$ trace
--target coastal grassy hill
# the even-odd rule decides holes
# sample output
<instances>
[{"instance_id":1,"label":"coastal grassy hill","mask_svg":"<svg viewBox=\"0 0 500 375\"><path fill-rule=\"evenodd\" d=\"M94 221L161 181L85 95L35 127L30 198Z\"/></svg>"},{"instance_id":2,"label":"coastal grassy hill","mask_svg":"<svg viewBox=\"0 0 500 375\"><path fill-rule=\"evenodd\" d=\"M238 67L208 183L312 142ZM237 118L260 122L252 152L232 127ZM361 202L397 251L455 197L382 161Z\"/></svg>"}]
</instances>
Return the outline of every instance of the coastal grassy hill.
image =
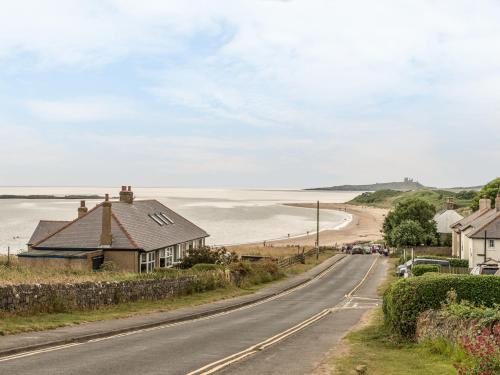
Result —
<instances>
[{"instance_id":1,"label":"coastal grassy hill","mask_svg":"<svg viewBox=\"0 0 500 375\"><path fill-rule=\"evenodd\" d=\"M406 178L402 181L396 182L390 182L380 183L361 185L343 185L327 187L316 188L306 189L307 190L321 190L344 191L372 191L389 190L408 191L412 190L433 189L433 188L425 186L418 182L408 178Z\"/></svg>"},{"instance_id":2,"label":"coastal grassy hill","mask_svg":"<svg viewBox=\"0 0 500 375\"><path fill-rule=\"evenodd\" d=\"M403 202L409 199L418 198L432 204L439 210L443 208L446 198L451 197L453 198L457 211L462 212L468 211L473 199L476 195L476 191L466 190L458 192L454 192L446 190L432 189L409 191L400 191L388 189L371 192L366 192L359 195L347 203L351 204L377 207L382 208L392 208L399 202Z\"/></svg>"}]
</instances>

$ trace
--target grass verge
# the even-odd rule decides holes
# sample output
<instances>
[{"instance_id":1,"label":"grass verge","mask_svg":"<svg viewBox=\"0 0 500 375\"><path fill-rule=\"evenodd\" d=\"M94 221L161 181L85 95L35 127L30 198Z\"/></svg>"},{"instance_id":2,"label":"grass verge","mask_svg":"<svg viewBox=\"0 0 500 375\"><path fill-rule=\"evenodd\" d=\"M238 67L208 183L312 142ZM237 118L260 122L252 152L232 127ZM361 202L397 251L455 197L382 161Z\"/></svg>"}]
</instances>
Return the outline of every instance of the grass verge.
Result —
<instances>
[{"instance_id":1,"label":"grass verge","mask_svg":"<svg viewBox=\"0 0 500 375\"><path fill-rule=\"evenodd\" d=\"M123 318L149 313L171 311L177 309L191 307L253 293L280 280L239 288L230 284L225 288L187 295L165 300L153 301L143 301L119 304L94 310L53 313L43 313L26 315L10 314L6 313L0 314L0 335L5 335L25 332L46 330L66 326L104 320ZM295 265L285 270L285 276L292 276L306 271L334 255L334 251L325 251L317 261L314 256L306 258L306 264Z\"/></svg>"},{"instance_id":2,"label":"grass verge","mask_svg":"<svg viewBox=\"0 0 500 375\"><path fill-rule=\"evenodd\" d=\"M417 375L438 375L457 374L453 364L453 359L443 350L438 350L432 343L422 344L403 342L396 340L384 326L382 308L367 312L366 323L347 334L339 346L342 350L342 355L333 355L328 364L333 374L356 374L355 368L359 365L366 365L368 375L390 375L394 374ZM378 289L381 296L390 283L396 279L394 270L397 260L390 258L387 276Z\"/></svg>"}]
</instances>

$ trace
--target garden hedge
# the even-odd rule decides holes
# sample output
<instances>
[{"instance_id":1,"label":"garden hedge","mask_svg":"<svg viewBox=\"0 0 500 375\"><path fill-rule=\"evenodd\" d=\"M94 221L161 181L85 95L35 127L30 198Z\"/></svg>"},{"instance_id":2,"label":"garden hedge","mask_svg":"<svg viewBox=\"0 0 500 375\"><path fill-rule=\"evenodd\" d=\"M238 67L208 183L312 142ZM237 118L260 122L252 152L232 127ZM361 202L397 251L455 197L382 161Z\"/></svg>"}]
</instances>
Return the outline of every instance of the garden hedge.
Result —
<instances>
[{"instance_id":1,"label":"garden hedge","mask_svg":"<svg viewBox=\"0 0 500 375\"><path fill-rule=\"evenodd\" d=\"M475 305L481 305L489 307L500 303L500 277L484 275L480 276L441 274L430 273L419 277L400 279L392 283L384 294L383 309L385 322L394 333L405 338L413 338L415 334L416 323L419 314L428 309L439 309L442 303L446 300L447 292L453 288L456 292L458 301L466 300Z\"/></svg>"},{"instance_id":2,"label":"garden hedge","mask_svg":"<svg viewBox=\"0 0 500 375\"><path fill-rule=\"evenodd\" d=\"M440 270L440 266L436 265L428 264L416 264L411 268L411 272L412 272L414 276L420 276L426 273L433 272L439 272Z\"/></svg>"}]
</instances>

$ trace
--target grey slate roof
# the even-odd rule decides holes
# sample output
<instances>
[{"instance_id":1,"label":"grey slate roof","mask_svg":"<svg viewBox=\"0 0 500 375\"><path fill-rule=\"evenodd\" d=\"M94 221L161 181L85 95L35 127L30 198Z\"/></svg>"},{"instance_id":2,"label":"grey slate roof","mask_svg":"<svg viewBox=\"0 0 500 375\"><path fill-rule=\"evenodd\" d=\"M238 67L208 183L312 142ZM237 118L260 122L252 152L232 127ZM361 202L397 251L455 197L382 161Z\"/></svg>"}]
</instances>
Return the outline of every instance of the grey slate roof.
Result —
<instances>
[{"instance_id":1,"label":"grey slate roof","mask_svg":"<svg viewBox=\"0 0 500 375\"><path fill-rule=\"evenodd\" d=\"M465 233L468 237L473 238L484 238L484 231L487 230L487 238L500 238L500 212L496 211L496 209L491 209L487 214L483 215L473 222L470 227Z\"/></svg>"},{"instance_id":2,"label":"grey slate roof","mask_svg":"<svg viewBox=\"0 0 500 375\"><path fill-rule=\"evenodd\" d=\"M111 249L143 249L147 251L161 248L196 239L207 237L208 235L205 231L165 206L156 200L145 200L141 201L135 201L131 204L123 202L112 202L112 242ZM102 206L98 205L84 216L68 224L57 232L35 244L33 248L68 249L95 249L100 248L100 238L102 222ZM173 220L173 224L160 225L149 216L156 213L163 213Z\"/></svg>"},{"instance_id":3,"label":"grey slate roof","mask_svg":"<svg viewBox=\"0 0 500 375\"><path fill-rule=\"evenodd\" d=\"M437 225L437 229L438 233L451 233L451 225L464 218L458 213L454 210L442 210L434 216L434 220L436 221Z\"/></svg>"},{"instance_id":4,"label":"grey slate roof","mask_svg":"<svg viewBox=\"0 0 500 375\"><path fill-rule=\"evenodd\" d=\"M479 210L473 213L451 225L452 228L456 228L457 229L462 230L466 228L472 224L470 223L472 223L483 215L489 212L491 210L489 209L482 209L484 210Z\"/></svg>"},{"instance_id":5,"label":"grey slate roof","mask_svg":"<svg viewBox=\"0 0 500 375\"><path fill-rule=\"evenodd\" d=\"M57 221L41 220L38 224L28 242L28 245L31 245L45 238L63 227L71 221Z\"/></svg>"}]
</instances>

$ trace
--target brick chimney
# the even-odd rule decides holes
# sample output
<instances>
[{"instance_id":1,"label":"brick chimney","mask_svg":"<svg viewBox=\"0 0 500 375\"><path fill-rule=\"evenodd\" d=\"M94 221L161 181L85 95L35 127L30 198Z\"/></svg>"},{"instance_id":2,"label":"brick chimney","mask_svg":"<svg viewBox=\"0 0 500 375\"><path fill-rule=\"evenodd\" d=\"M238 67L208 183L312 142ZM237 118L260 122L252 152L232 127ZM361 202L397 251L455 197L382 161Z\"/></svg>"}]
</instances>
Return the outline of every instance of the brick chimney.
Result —
<instances>
[{"instance_id":1,"label":"brick chimney","mask_svg":"<svg viewBox=\"0 0 500 375\"><path fill-rule=\"evenodd\" d=\"M134 199L133 193L131 189L131 186L122 186L121 188L120 195L120 202L124 202L127 203L132 204Z\"/></svg>"},{"instance_id":2,"label":"brick chimney","mask_svg":"<svg viewBox=\"0 0 500 375\"><path fill-rule=\"evenodd\" d=\"M479 201L479 210L490 209L491 209L491 200L488 198L481 198Z\"/></svg>"},{"instance_id":3,"label":"brick chimney","mask_svg":"<svg viewBox=\"0 0 500 375\"><path fill-rule=\"evenodd\" d=\"M80 218L85 215L88 211L88 207L87 209L85 200L81 200L80 203L80 207L78 209L78 218Z\"/></svg>"},{"instance_id":4,"label":"brick chimney","mask_svg":"<svg viewBox=\"0 0 500 375\"><path fill-rule=\"evenodd\" d=\"M447 210L453 210L454 208L454 204L453 197L447 197L445 201L444 209L445 208Z\"/></svg>"},{"instance_id":5,"label":"brick chimney","mask_svg":"<svg viewBox=\"0 0 500 375\"><path fill-rule=\"evenodd\" d=\"M105 200L102 204L102 227L100 241L101 246L111 246L112 242L111 223L111 203L109 200L109 194L105 194Z\"/></svg>"}]
</instances>

